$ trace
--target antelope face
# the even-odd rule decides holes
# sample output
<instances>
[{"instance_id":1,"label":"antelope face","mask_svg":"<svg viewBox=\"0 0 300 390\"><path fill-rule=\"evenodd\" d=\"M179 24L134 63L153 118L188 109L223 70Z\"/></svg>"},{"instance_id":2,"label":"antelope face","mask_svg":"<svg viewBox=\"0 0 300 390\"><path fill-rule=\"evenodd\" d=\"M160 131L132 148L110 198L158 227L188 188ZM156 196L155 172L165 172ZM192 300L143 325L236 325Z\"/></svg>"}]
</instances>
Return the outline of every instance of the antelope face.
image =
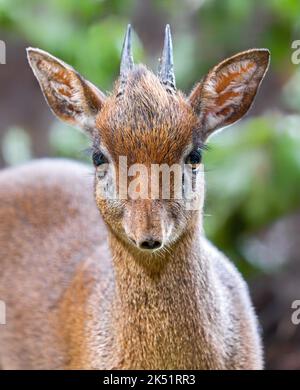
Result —
<instances>
[{"instance_id":1,"label":"antelope face","mask_svg":"<svg viewBox=\"0 0 300 390\"><path fill-rule=\"evenodd\" d=\"M28 49L29 62L40 84L49 105L59 118L69 123L76 125L89 134L93 141L93 160L95 167L95 190L97 205L111 230L125 242L137 250L152 252L171 245L186 231L194 225L202 210L204 195L203 167L201 161L204 144L210 134L239 120L249 109L269 65L269 52L265 49L255 49L240 53L222 62L211 70L201 83L197 84L189 97L176 90L172 58L172 45L169 27L166 28L165 43L158 77L141 65L135 66L132 59L130 39L131 31L129 26L124 42L119 80L113 93L107 97L93 85L81 77L73 68L47 53L38 49Z\"/></svg>"},{"instance_id":2,"label":"antelope face","mask_svg":"<svg viewBox=\"0 0 300 390\"><path fill-rule=\"evenodd\" d=\"M121 95L118 94L118 85L114 94L107 99L96 121L98 135L94 141L94 163L96 167L96 199L103 216L115 232L140 250L156 250L175 241L190 222L195 219L203 203L203 180L201 158L203 145L200 139L192 137L198 125L198 118L184 96L179 93L168 93L158 78L143 66L137 66L129 74ZM193 202L193 213L188 210Z\"/></svg>"}]
</instances>

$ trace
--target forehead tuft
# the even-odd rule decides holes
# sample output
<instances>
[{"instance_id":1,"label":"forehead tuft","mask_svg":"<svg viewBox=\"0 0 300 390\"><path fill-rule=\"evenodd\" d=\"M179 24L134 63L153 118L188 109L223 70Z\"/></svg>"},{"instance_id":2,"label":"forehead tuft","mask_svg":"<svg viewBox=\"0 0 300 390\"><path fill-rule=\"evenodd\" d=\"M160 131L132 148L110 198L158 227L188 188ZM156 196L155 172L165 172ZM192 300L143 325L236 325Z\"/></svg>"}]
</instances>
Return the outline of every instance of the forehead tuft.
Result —
<instances>
[{"instance_id":1,"label":"forehead tuft","mask_svg":"<svg viewBox=\"0 0 300 390\"><path fill-rule=\"evenodd\" d=\"M138 105L143 104L144 107L154 110L160 108L168 107L170 98L170 94L166 90L157 77L152 72L142 65L137 65L129 75L127 82L125 86L123 97L125 102L127 99L129 104L135 103Z\"/></svg>"},{"instance_id":2,"label":"forehead tuft","mask_svg":"<svg viewBox=\"0 0 300 390\"><path fill-rule=\"evenodd\" d=\"M192 131L196 125L197 118L183 94L179 92L172 94L168 93L157 77L143 65L137 65L129 74L121 96L118 96L118 82L113 93L107 100L98 118L97 123L101 141L110 152L116 156L123 155L132 156L132 160L141 161L148 157L157 162L164 161L168 151L176 159L182 152L185 146L191 142Z\"/></svg>"}]
</instances>

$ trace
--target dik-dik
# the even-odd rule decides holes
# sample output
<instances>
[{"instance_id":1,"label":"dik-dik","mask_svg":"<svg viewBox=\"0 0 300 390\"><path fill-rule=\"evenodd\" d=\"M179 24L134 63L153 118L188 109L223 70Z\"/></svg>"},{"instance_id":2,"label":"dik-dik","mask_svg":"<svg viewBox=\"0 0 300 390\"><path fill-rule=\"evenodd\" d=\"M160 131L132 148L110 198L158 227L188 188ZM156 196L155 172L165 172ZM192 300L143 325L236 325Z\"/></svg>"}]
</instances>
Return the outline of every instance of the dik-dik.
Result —
<instances>
[{"instance_id":1,"label":"dik-dik","mask_svg":"<svg viewBox=\"0 0 300 390\"><path fill-rule=\"evenodd\" d=\"M174 76L170 30L167 25L163 52L157 77L143 65L134 65L131 52L131 28L127 30L123 48L119 78L112 93L107 96L65 63L42 50L28 48L29 62L51 109L60 119L83 130L92 140L92 156L95 169L93 186L88 166L65 160L42 160L2 171L0 178L0 299L5 301L7 309L7 325L0 325L0 365L4 369L261 369L263 365L262 350L257 321L244 280L226 257L206 240L203 230L204 181L201 154L208 137L215 131L236 122L248 111L269 65L269 52L265 49L253 49L238 54L220 63L209 72L188 96L177 90ZM152 164L179 165L182 169L182 198L176 198L171 190L169 199L146 197L120 197L120 158L125 156L128 166L143 164L150 178ZM194 192L197 207L188 208L184 187L187 182L193 182L197 187ZM128 175L126 183L128 187L136 177Z\"/></svg>"}]
</instances>

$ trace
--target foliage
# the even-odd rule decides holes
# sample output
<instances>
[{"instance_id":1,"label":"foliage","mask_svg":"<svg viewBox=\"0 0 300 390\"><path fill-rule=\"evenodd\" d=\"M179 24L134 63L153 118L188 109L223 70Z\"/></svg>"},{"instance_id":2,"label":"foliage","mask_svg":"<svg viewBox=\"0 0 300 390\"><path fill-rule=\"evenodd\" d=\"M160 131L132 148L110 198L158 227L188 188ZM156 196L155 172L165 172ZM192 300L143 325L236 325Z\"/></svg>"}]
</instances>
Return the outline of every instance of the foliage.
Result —
<instances>
[{"instance_id":1,"label":"foliage","mask_svg":"<svg viewBox=\"0 0 300 390\"><path fill-rule=\"evenodd\" d=\"M270 224L275 220L294 211L299 208L300 190L300 157L299 153L300 141L300 115L285 116L274 113L272 115L251 119L222 132L212 139L205 157L206 174L208 189L207 193L205 225L208 234L218 245L226 250L231 257L240 262L244 259L240 243L243 238Z\"/></svg>"}]
</instances>

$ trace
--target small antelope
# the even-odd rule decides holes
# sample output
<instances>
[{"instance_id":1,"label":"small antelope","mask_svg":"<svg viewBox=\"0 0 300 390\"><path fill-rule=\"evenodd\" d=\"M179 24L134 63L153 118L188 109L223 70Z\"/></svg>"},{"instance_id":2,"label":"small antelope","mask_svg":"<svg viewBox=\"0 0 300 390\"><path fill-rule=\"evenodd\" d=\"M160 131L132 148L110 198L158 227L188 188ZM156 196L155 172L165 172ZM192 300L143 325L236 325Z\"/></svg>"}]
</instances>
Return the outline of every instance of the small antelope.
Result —
<instances>
[{"instance_id":1,"label":"small antelope","mask_svg":"<svg viewBox=\"0 0 300 390\"><path fill-rule=\"evenodd\" d=\"M188 96L177 90L174 73L170 29L167 25L158 77L142 65L135 65L131 53L131 29L129 25L124 41L119 78L112 93L107 96L82 77L70 66L42 50L31 48L27 50L29 63L53 112L63 121L81 128L93 142L94 186L89 181L89 168L79 163L62 160L41 160L1 171L0 179L0 299L5 302L7 310L6 325L0 325L0 366L4 369L259 369L263 367L262 349L257 322L245 282L229 260L208 242L204 235L202 214L204 195L201 155L207 138L216 130L234 123L248 111L269 65L269 50L253 49L238 54L220 63L209 72ZM183 197L166 199L144 197L130 198L110 197L111 192L119 194L120 156L126 156L128 165L143 164L149 173L151 164L179 165L183 167ZM184 187L189 180L195 183L197 209L187 210ZM134 178L128 177L128 188Z\"/></svg>"}]
</instances>

